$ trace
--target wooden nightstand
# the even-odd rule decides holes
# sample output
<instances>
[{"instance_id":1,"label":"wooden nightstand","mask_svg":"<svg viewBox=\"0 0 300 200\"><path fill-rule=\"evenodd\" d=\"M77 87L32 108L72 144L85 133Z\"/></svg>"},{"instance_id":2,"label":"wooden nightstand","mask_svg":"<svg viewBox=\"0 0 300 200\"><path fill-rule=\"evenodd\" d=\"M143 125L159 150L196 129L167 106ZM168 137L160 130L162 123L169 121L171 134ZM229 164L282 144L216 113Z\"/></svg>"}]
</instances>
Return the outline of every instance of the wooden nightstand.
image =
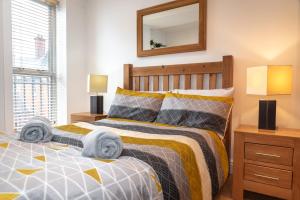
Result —
<instances>
[{"instance_id":1,"label":"wooden nightstand","mask_svg":"<svg viewBox=\"0 0 300 200\"><path fill-rule=\"evenodd\" d=\"M280 129L273 132L258 130L256 127L243 125L235 130L234 137L234 147L233 186L232 191L234 200L238 200L243 199L244 190L255 192L284 199L289 199L300 200L300 130L284 129Z\"/></svg>"},{"instance_id":2,"label":"wooden nightstand","mask_svg":"<svg viewBox=\"0 0 300 200\"><path fill-rule=\"evenodd\" d=\"M71 114L71 123L82 122L91 122L103 119L107 117L107 115L105 114L93 114L86 112L82 113L75 113Z\"/></svg>"}]
</instances>

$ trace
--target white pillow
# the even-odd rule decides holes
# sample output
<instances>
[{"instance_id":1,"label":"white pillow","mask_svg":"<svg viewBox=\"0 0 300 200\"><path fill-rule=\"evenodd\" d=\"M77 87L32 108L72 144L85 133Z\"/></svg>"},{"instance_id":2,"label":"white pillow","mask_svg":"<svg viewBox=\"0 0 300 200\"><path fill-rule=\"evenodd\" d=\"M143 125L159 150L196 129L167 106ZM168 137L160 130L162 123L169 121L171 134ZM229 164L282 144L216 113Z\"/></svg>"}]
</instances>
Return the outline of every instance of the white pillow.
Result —
<instances>
[{"instance_id":1,"label":"white pillow","mask_svg":"<svg viewBox=\"0 0 300 200\"><path fill-rule=\"evenodd\" d=\"M172 90L173 93L184 94L193 95L210 96L230 97L233 97L234 89L233 87L225 89L221 89L203 90L186 90L178 89Z\"/></svg>"}]
</instances>

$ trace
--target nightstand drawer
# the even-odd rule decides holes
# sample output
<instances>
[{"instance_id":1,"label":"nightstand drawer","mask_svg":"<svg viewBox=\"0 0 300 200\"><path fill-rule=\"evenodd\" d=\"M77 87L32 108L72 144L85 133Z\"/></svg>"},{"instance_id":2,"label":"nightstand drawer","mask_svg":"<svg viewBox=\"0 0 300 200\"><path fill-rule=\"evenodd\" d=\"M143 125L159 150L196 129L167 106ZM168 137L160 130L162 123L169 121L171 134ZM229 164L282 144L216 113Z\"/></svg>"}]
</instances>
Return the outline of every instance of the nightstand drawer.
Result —
<instances>
[{"instance_id":1,"label":"nightstand drawer","mask_svg":"<svg viewBox=\"0 0 300 200\"><path fill-rule=\"evenodd\" d=\"M293 149L291 148L275 146L266 145L250 143L245 143L245 159L263 162L266 162L281 165L292 166L293 158Z\"/></svg>"},{"instance_id":2,"label":"nightstand drawer","mask_svg":"<svg viewBox=\"0 0 300 200\"><path fill-rule=\"evenodd\" d=\"M250 164L245 164L245 166L244 179L252 181L262 183L279 187L284 188L290 189L292 184L292 172L290 171L266 167Z\"/></svg>"}]
</instances>

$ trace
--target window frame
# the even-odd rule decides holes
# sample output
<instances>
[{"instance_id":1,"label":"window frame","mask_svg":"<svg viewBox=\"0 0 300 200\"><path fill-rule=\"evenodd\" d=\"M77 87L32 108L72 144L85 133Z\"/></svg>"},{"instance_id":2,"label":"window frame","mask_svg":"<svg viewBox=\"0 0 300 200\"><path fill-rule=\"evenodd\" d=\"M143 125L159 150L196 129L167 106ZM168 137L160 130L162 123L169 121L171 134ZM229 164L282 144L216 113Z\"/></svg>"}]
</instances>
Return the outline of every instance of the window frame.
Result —
<instances>
[{"instance_id":1,"label":"window frame","mask_svg":"<svg viewBox=\"0 0 300 200\"><path fill-rule=\"evenodd\" d=\"M55 117L53 123L56 123L57 119L57 55L56 57L57 49L57 43L56 45L57 37L57 33L56 29L57 21L57 12L56 7L55 5L51 5L45 2L42 2L38 0L30 0L30 1L41 4L41 5L49 7L49 15L51 19L51 22L49 22L49 30L48 34L49 38L48 43L48 70L33 69L27 68L16 67L12 65L12 77L16 75L38 76L42 76L50 78L50 84L52 85L50 91L51 96L48 98L55 98L55 103L53 104L55 108L54 110L49 110L49 112L54 112ZM15 115L13 111L14 125L13 124L14 128L16 131L15 119ZM14 106L14 102L13 105L13 110L15 109ZM14 80L13 82L13 86L15 84ZM13 34L13 30L12 28L12 33L10 34ZM13 91L14 93L14 89L13 87Z\"/></svg>"},{"instance_id":2,"label":"window frame","mask_svg":"<svg viewBox=\"0 0 300 200\"><path fill-rule=\"evenodd\" d=\"M43 70L33 69L14 67L13 65L13 74L28 75L32 75L51 76L56 76L56 10L55 6L52 6L44 2L43 2L36 0L29 0L40 4L41 4L50 8L49 15L50 16L52 15L53 20L51 24L50 22L49 29L49 34L52 30L54 34L51 36L53 36L51 40L49 38L49 42L48 44L49 48L48 65L48 70Z\"/></svg>"}]
</instances>

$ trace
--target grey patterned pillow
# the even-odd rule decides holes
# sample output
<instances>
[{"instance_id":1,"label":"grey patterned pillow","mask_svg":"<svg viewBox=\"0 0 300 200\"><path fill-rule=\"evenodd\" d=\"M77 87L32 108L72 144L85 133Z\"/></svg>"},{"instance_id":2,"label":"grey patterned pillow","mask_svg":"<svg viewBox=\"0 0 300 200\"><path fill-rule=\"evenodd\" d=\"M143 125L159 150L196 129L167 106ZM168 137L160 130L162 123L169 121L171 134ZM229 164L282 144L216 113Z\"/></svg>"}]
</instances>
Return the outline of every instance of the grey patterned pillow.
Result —
<instances>
[{"instance_id":1,"label":"grey patterned pillow","mask_svg":"<svg viewBox=\"0 0 300 200\"><path fill-rule=\"evenodd\" d=\"M140 121L153 122L156 118L161 107L165 94L133 91L117 88L116 94L108 114L108 117L113 118L122 118L136 120Z\"/></svg>"},{"instance_id":2,"label":"grey patterned pillow","mask_svg":"<svg viewBox=\"0 0 300 200\"><path fill-rule=\"evenodd\" d=\"M218 97L210 96L190 95L170 93L166 93L162 106L156 121L158 123L191 127L205 129L217 132L222 138L225 133L229 117L232 107L233 99L230 97Z\"/></svg>"}]
</instances>

